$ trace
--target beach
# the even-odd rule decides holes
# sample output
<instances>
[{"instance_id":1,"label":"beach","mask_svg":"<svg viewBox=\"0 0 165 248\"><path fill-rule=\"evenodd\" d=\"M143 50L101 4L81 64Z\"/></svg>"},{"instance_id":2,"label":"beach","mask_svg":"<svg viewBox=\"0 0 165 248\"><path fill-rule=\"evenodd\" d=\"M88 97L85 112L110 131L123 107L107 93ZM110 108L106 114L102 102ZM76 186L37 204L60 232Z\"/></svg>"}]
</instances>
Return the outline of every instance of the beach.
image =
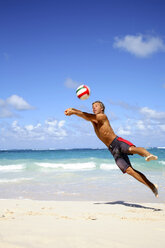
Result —
<instances>
[{"instance_id":1,"label":"beach","mask_svg":"<svg viewBox=\"0 0 165 248\"><path fill-rule=\"evenodd\" d=\"M134 248L160 247L161 248L165 246L165 204L157 203L139 203L119 201L113 202L73 201L46 201L24 200L13 200L0 200L0 248L25 248L29 247L34 248L50 248L54 247L63 248L83 248L118 247L123 248L127 247Z\"/></svg>"},{"instance_id":2,"label":"beach","mask_svg":"<svg viewBox=\"0 0 165 248\"><path fill-rule=\"evenodd\" d=\"M165 167L165 149L155 148L149 150L160 158L156 161L147 162L139 156L132 156L131 161L134 167L145 174L152 182L158 184L159 190L159 198L155 197L151 190L128 175L122 173L116 165L110 153L104 149L83 149L44 151L23 150L9 151L0 151L0 248L55 248L89 248L119 248L152 248L156 247L161 248L165 246Z\"/></svg>"}]
</instances>

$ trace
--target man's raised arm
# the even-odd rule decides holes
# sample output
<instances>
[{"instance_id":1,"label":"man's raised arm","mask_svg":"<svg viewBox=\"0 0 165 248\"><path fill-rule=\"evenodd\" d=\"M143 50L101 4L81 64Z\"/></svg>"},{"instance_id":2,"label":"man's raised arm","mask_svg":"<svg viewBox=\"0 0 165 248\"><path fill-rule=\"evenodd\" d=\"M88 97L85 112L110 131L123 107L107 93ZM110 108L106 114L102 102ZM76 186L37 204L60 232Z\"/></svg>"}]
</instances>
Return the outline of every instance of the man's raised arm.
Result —
<instances>
[{"instance_id":1,"label":"man's raised arm","mask_svg":"<svg viewBox=\"0 0 165 248\"><path fill-rule=\"evenodd\" d=\"M98 121L95 114L92 114L84 112L81 111L73 108L67 108L69 109L65 110L65 115L69 116L74 114L75 115L76 115L88 121L89 121L93 122L98 123Z\"/></svg>"}]
</instances>

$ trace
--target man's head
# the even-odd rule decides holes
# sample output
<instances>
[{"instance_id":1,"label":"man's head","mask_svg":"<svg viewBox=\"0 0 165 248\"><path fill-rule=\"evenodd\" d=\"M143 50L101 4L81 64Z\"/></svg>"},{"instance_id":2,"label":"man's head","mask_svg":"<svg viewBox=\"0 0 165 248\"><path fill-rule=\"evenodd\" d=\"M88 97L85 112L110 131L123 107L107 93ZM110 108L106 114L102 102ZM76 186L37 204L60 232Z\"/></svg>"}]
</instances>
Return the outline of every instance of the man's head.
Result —
<instances>
[{"instance_id":1,"label":"man's head","mask_svg":"<svg viewBox=\"0 0 165 248\"><path fill-rule=\"evenodd\" d=\"M104 113L105 108L104 104L100 101L96 101L92 103L93 113L95 114Z\"/></svg>"}]
</instances>

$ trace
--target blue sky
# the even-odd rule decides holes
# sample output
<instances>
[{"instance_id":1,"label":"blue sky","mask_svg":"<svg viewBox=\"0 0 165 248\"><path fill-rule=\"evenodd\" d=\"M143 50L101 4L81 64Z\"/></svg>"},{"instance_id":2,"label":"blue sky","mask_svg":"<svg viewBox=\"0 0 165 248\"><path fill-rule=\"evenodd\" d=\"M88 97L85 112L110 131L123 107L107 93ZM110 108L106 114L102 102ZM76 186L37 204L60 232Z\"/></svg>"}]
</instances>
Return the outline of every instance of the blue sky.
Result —
<instances>
[{"instance_id":1,"label":"blue sky","mask_svg":"<svg viewBox=\"0 0 165 248\"><path fill-rule=\"evenodd\" d=\"M68 117L64 115L64 110L70 106L88 112L92 111L91 105L94 100L102 100L106 107L106 113L116 134L133 142L138 146L165 146L165 31L164 27L165 19L165 1L155 0L124 1L120 0L70 1L35 0L13 1L6 0L0 2L0 104L0 149L22 149L31 148L35 149L62 148L101 148L105 147L96 137L90 123L75 116ZM83 101L78 99L75 92L77 87L83 83L91 88L91 95L89 99Z\"/></svg>"}]
</instances>

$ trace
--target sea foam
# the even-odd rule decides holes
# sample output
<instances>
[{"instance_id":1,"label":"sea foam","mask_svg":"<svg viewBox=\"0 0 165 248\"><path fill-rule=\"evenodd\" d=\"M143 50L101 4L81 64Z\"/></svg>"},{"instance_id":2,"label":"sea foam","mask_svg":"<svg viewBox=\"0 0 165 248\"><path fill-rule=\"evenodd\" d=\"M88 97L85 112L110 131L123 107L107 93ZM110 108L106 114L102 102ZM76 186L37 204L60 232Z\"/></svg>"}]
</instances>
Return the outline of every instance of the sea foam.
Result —
<instances>
[{"instance_id":1,"label":"sea foam","mask_svg":"<svg viewBox=\"0 0 165 248\"><path fill-rule=\"evenodd\" d=\"M159 163L165 165L165 161L159 161Z\"/></svg>"},{"instance_id":2,"label":"sea foam","mask_svg":"<svg viewBox=\"0 0 165 248\"><path fill-rule=\"evenodd\" d=\"M0 171L4 171L5 172L10 171L8 172L15 171L19 171L24 169L25 167L25 165L23 164L13 164L11 165L0 165Z\"/></svg>"},{"instance_id":3,"label":"sea foam","mask_svg":"<svg viewBox=\"0 0 165 248\"><path fill-rule=\"evenodd\" d=\"M94 162L80 163L65 163L67 164L63 163L37 163L39 162L35 163L37 165L41 167L46 168L56 169L61 168L67 170L88 170L96 168L96 166Z\"/></svg>"},{"instance_id":4,"label":"sea foam","mask_svg":"<svg viewBox=\"0 0 165 248\"><path fill-rule=\"evenodd\" d=\"M119 169L117 165L115 164L109 164L103 163L100 165L100 169L107 170L118 170Z\"/></svg>"}]
</instances>

